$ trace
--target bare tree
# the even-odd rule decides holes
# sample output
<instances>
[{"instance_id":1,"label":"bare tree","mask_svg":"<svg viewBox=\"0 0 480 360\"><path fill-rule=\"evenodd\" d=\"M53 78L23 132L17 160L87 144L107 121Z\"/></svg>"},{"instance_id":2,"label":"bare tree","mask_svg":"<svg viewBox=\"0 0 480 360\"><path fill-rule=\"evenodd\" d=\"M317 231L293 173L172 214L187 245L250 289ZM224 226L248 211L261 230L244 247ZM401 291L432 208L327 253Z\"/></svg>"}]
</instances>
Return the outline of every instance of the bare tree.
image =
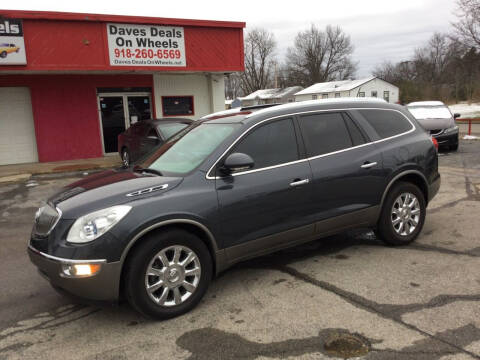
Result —
<instances>
[{"instance_id":1,"label":"bare tree","mask_svg":"<svg viewBox=\"0 0 480 360\"><path fill-rule=\"evenodd\" d=\"M456 13L458 20L457 22L453 24L457 34L463 43L469 47L473 47L480 48L480 0L457 0L457 9Z\"/></svg>"},{"instance_id":2,"label":"bare tree","mask_svg":"<svg viewBox=\"0 0 480 360\"><path fill-rule=\"evenodd\" d=\"M242 74L240 73L232 73L225 76L225 98L230 99L236 99L236 98L244 95L244 94L241 87L242 83Z\"/></svg>"},{"instance_id":3,"label":"bare tree","mask_svg":"<svg viewBox=\"0 0 480 360\"><path fill-rule=\"evenodd\" d=\"M273 33L261 28L256 28L249 31L245 39L245 71L242 76L241 87L245 94L248 94L257 90L266 88L271 85L273 73L274 53L275 55L276 44Z\"/></svg>"},{"instance_id":4,"label":"bare tree","mask_svg":"<svg viewBox=\"0 0 480 360\"><path fill-rule=\"evenodd\" d=\"M346 79L352 77L356 71L356 64L352 62L351 57L354 49L349 36L344 33L340 27L328 25L323 31L312 24L310 29L298 33L294 42L294 46L287 49L287 58L286 63L289 81L297 85L308 86L314 83L321 82Z\"/></svg>"}]
</instances>

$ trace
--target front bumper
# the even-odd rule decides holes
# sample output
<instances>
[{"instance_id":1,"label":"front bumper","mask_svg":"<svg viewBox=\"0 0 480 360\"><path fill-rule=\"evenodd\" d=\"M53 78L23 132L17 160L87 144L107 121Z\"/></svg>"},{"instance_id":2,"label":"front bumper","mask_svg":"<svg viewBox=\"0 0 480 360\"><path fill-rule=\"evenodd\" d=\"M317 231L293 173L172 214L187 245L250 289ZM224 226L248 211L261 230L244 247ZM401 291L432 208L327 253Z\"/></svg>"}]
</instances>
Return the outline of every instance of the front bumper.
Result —
<instances>
[{"instance_id":1,"label":"front bumper","mask_svg":"<svg viewBox=\"0 0 480 360\"><path fill-rule=\"evenodd\" d=\"M451 146L458 145L459 139L459 133L457 128L457 131L448 133L444 133L437 135L432 136L438 141L439 146Z\"/></svg>"},{"instance_id":2,"label":"front bumper","mask_svg":"<svg viewBox=\"0 0 480 360\"><path fill-rule=\"evenodd\" d=\"M103 260L74 260L55 257L44 253L29 245L28 252L31 261L38 269L42 276L48 279L52 285L61 289L75 296L91 300L106 301L116 301L119 297L119 293L121 270L120 262L114 262L108 263ZM64 275L63 268L65 265L80 264L101 264L101 268L99 272L92 276L86 277L69 277Z\"/></svg>"}]
</instances>

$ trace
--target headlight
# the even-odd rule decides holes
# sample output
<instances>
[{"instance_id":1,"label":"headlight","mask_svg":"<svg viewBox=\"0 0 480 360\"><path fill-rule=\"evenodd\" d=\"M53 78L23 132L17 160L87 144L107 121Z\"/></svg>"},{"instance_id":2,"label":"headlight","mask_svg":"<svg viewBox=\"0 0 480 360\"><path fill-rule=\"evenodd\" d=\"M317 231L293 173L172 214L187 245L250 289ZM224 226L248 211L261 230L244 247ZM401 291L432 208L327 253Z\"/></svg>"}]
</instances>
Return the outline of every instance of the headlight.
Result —
<instances>
[{"instance_id":1,"label":"headlight","mask_svg":"<svg viewBox=\"0 0 480 360\"><path fill-rule=\"evenodd\" d=\"M67 236L67 241L73 243L86 243L94 240L105 233L118 223L131 209L131 206L123 205L119 205L93 212L77 219L71 228Z\"/></svg>"},{"instance_id":2,"label":"headlight","mask_svg":"<svg viewBox=\"0 0 480 360\"><path fill-rule=\"evenodd\" d=\"M444 133L450 133L457 132L459 128L458 126L455 126L448 128L444 130Z\"/></svg>"}]
</instances>

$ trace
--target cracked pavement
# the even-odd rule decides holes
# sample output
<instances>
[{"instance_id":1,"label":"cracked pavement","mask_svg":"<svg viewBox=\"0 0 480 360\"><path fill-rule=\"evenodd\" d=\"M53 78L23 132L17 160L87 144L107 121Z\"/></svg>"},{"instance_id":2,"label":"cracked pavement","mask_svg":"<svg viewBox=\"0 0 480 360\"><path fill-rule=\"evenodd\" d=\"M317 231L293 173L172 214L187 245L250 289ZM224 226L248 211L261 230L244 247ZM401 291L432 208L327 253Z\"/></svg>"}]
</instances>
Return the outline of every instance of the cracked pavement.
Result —
<instances>
[{"instance_id":1,"label":"cracked pavement","mask_svg":"<svg viewBox=\"0 0 480 360\"><path fill-rule=\"evenodd\" d=\"M142 358L157 359L332 359L336 356L324 345L336 337L349 336L362 343L360 351L353 355L363 359L440 359L480 359L480 141L462 141L458 153L441 153L439 157L442 185L439 193L429 206L424 229L415 243L406 247L385 247L368 229L352 231L244 262L228 270L215 279L201 304L191 312L178 318L161 322L148 321L136 313L126 304L94 306L82 304L56 293L29 262L26 250L34 213L44 198L56 188L75 179L60 176L35 178L36 186L19 183L0 186L0 329L0 359L138 359Z\"/></svg>"}]
</instances>

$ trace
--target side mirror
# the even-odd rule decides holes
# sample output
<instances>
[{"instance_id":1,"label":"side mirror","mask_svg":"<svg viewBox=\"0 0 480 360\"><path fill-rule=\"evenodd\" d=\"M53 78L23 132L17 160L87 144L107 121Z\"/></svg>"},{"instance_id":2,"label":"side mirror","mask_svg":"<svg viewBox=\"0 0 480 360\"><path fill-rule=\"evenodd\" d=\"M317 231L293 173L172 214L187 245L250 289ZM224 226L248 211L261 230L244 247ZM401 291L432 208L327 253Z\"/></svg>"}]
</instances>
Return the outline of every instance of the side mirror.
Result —
<instances>
[{"instance_id":1,"label":"side mirror","mask_svg":"<svg viewBox=\"0 0 480 360\"><path fill-rule=\"evenodd\" d=\"M456 119L460 117L462 115L459 113L454 113L453 117L454 115L454 119Z\"/></svg>"},{"instance_id":2,"label":"side mirror","mask_svg":"<svg viewBox=\"0 0 480 360\"><path fill-rule=\"evenodd\" d=\"M254 165L254 161L249 155L242 153L231 153L225 160L222 167L220 169L223 173L227 174L239 171L252 169Z\"/></svg>"}]
</instances>

